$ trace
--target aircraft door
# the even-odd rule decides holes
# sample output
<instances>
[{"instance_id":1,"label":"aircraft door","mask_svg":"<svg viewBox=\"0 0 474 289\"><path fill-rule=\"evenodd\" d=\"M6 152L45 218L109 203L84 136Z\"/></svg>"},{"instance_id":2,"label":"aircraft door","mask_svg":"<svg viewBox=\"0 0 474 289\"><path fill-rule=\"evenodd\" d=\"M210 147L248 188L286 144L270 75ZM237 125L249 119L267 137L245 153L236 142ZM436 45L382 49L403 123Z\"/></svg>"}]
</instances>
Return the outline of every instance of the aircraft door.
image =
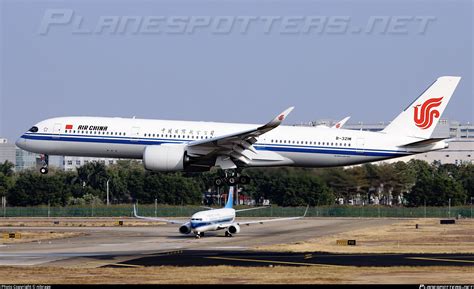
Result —
<instances>
[{"instance_id":1,"label":"aircraft door","mask_svg":"<svg viewBox=\"0 0 474 289\"><path fill-rule=\"evenodd\" d=\"M364 153L365 149L365 139L363 138L357 138L356 147L356 152L363 153Z\"/></svg>"},{"instance_id":2,"label":"aircraft door","mask_svg":"<svg viewBox=\"0 0 474 289\"><path fill-rule=\"evenodd\" d=\"M58 123L56 123L55 125L54 123L53 132L53 138L59 138L61 133L61 128L62 124Z\"/></svg>"},{"instance_id":3,"label":"aircraft door","mask_svg":"<svg viewBox=\"0 0 474 289\"><path fill-rule=\"evenodd\" d=\"M131 132L131 141L137 141L139 137L140 129L140 127L132 127Z\"/></svg>"}]
</instances>

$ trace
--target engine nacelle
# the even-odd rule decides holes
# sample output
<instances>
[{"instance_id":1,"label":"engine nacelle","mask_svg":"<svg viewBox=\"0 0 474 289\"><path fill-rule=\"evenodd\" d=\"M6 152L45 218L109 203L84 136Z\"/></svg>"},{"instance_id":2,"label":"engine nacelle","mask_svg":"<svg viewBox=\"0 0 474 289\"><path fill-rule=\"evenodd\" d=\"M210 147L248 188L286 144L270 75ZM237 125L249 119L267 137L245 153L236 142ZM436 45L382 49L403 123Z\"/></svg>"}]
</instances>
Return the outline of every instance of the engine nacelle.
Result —
<instances>
[{"instance_id":1,"label":"engine nacelle","mask_svg":"<svg viewBox=\"0 0 474 289\"><path fill-rule=\"evenodd\" d=\"M240 231L240 226L238 224L234 224L228 227L228 232L232 234L238 234Z\"/></svg>"},{"instance_id":2,"label":"engine nacelle","mask_svg":"<svg viewBox=\"0 0 474 289\"><path fill-rule=\"evenodd\" d=\"M173 145L166 144L162 145L154 145L146 146L143 154L143 158L144 166L147 170L156 171L180 171L184 169L186 158L186 153L184 145Z\"/></svg>"},{"instance_id":3,"label":"engine nacelle","mask_svg":"<svg viewBox=\"0 0 474 289\"><path fill-rule=\"evenodd\" d=\"M191 231L191 227L189 223L188 223L186 224L185 224L179 227L179 232L182 234L189 234Z\"/></svg>"}]
</instances>

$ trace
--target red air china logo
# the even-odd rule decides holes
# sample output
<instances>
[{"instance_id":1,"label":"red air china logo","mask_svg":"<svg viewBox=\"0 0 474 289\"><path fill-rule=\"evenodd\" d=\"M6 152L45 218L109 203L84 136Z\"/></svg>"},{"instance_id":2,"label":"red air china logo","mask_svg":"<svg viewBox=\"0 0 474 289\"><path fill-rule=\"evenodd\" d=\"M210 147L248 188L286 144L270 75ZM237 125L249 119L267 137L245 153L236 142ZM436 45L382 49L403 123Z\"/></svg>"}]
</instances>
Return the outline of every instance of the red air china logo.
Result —
<instances>
[{"instance_id":1,"label":"red air china logo","mask_svg":"<svg viewBox=\"0 0 474 289\"><path fill-rule=\"evenodd\" d=\"M340 126L340 123L337 123L336 126L336 128L340 128L341 124Z\"/></svg>"},{"instance_id":2,"label":"red air china logo","mask_svg":"<svg viewBox=\"0 0 474 289\"><path fill-rule=\"evenodd\" d=\"M281 122L284 118L284 115L283 114L279 116L278 118Z\"/></svg>"},{"instance_id":3,"label":"red air china logo","mask_svg":"<svg viewBox=\"0 0 474 289\"><path fill-rule=\"evenodd\" d=\"M439 111L435 108L441 105L443 97L438 98L432 98L427 100L422 104L414 106L414 119L415 125L422 129L426 129L430 127L433 123L433 119L439 117L440 115Z\"/></svg>"},{"instance_id":4,"label":"red air china logo","mask_svg":"<svg viewBox=\"0 0 474 289\"><path fill-rule=\"evenodd\" d=\"M73 129L73 125L69 124L67 124L65 128L67 130Z\"/></svg>"}]
</instances>

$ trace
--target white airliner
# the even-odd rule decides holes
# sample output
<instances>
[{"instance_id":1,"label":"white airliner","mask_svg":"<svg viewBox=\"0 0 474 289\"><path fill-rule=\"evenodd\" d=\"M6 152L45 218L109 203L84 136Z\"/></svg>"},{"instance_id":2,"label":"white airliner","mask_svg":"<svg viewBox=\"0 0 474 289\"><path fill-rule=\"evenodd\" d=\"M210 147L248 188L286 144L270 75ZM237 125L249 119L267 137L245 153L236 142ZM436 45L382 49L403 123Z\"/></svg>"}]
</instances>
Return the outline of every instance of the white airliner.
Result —
<instances>
[{"instance_id":1,"label":"white airliner","mask_svg":"<svg viewBox=\"0 0 474 289\"><path fill-rule=\"evenodd\" d=\"M49 119L39 122L17 140L17 146L28 151L48 155L58 155L142 159L146 169L154 171L206 171L215 166L231 171L249 167L285 166L316 167L343 166L376 161L447 148L448 144L444 139L430 138L455 89L460 81L460 77L444 76L439 78L393 120L383 131L377 132L349 130L339 128L290 126L279 125L294 108L288 108L265 125L190 121L179 121L99 117L61 117ZM47 173L47 158L41 172ZM368 111L381 108L372 108L366 105Z\"/></svg>"},{"instance_id":2,"label":"white airliner","mask_svg":"<svg viewBox=\"0 0 474 289\"><path fill-rule=\"evenodd\" d=\"M225 236L230 238L234 234L238 234L242 225L260 224L272 222L295 220L303 218L306 216L309 207L306 207L306 210L303 216L295 217L280 218L261 220L237 222L235 220L236 212L239 212L265 208L267 207L260 207L237 210L232 208L233 202L233 196L234 186L230 186L228 199L224 208L216 209L209 208L209 210L198 212L192 215L191 219L187 221L172 220L160 218L138 216L136 208L134 204L134 217L141 219L177 224L181 225L179 228L179 232L183 234L188 234L192 232L198 238L204 236L204 232L221 230L225 229Z\"/></svg>"}]
</instances>

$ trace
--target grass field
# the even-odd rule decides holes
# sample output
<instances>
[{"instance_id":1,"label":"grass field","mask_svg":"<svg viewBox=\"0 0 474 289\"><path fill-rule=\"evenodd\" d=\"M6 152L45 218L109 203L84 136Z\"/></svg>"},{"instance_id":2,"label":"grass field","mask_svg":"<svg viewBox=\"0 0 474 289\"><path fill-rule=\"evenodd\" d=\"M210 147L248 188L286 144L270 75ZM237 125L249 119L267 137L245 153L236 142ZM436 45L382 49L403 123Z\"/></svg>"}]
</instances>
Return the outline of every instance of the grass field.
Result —
<instances>
[{"instance_id":1,"label":"grass field","mask_svg":"<svg viewBox=\"0 0 474 289\"><path fill-rule=\"evenodd\" d=\"M124 227L143 226L156 226L166 224L162 222L142 220L140 220L133 218L114 218L110 217L98 218L77 218L73 217L69 218L43 218L8 218L0 219L0 227L71 227L110 227L119 226L118 222L122 220Z\"/></svg>"},{"instance_id":2,"label":"grass field","mask_svg":"<svg viewBox=\"0 0 474 289\"><path fill-rule=\"evenodd\" d=\"M439 219L413 219L379 227L356 230L309 240L292 244L280 244L267 246L257 247L256 250L301 252L314 251L345 253L474 253L474 219L468 219L456 220L456 224L444 225L440 225ZM357 246L343 246L335 244L338 239L356 239ZM420 226L416 230L416 224Z\"/></svg>"},{"instance_id":3,"label":"grass field","mask_svg":"<svg viewBox=\"0 0 474 289\"><path fill-rule=\"evenodd\" d=\"M5 238L3 234L8 234L8 231L1 232L3 237L0 241L0 244L25 243L28 242L41 242L55 239L59 239L75 237L86 235L86 233L80 232L68 232L46 231L36 231L22 230L18 230L14 232L22 237L20 238Z\"/></svg>"},{"instance_id":4,"label":"grass field","mask_svg":"<svg viewBox=\"0 0 474 289\"><path fill-rule=\"evenodd\" d=\"M152 284L156 283L177 284L246 284L250 283L265 284L275 284L294 283L298 284L337 283L370 284L382 283L403 284L409 283L414 284L432 283L447 284L470 284L474 282L474 267L394 267L388 268L366 267L345 267L323 266L301 267L240 267L216 266L214 267L155 267L133 268L95 268L91 269L52 267L0 267L0 283L6 284L10 283L51 284L93 284L97 283L118 284ZM58 270L62 274L57 274Z\"/></svg>"}]
</instances>

